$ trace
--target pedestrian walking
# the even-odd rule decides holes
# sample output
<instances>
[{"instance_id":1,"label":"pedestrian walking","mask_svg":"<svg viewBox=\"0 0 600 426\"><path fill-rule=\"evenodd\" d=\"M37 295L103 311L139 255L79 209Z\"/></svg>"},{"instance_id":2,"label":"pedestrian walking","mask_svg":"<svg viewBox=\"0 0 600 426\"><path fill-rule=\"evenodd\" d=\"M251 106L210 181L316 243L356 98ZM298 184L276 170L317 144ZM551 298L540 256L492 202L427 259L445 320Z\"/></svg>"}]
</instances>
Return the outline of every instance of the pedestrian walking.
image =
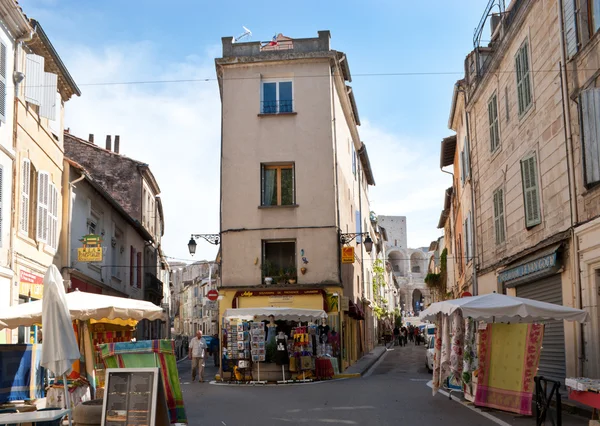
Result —
<instances>
[{"instance_id":1,"label":"pedestrian walking","mask_svg":"<svg viewBox=\"0 0 600 426\"><path fill-rule=\"evenodd\" d=\"M413 342L414 336L414 328L412 324L408 326L408 338L410 342Z\"/></svg>"},{"instance_id":2,"label":"pedestrian walking","mask_svg":"<svg viewBox=\"0 0 600 426\"><path fill-rule=\"evenodd\" d=\"M415 327L414 330L414 335L415 345L420 345L420 336L419 331L420 333L419 327Z\"/></svg>"},{"instance_id":3,"label":"pedestrian walking","mask_svg":"<svg viewBox=\"0 0 600 426\"><path fill-rule=\"evenodd\" d=\"M189 352L188 356L192 363L192 382L194 382L197 374L199 378L199 382L204 382L204 377L205 355L207 351L207 346L206 342L202 338L202 332L197 330L196 336L191 339L189 346Z\"/></svg>"},{"instance_id":4,"label":"pedestrian walking","mask_svg":"<svg viewBox=\"0 0 600 426\"><path fill-rule=\"evenodd\" d=\"M210 342L209 352L212 354L215 368L216 367L218 367L220 363L219 355L220 353L220 346L219 341L218 334L214 334L212 337L211 344Z\"/></svg>"},{"instance_id":5,"label":"pedestrian walking","mask_svg":"<svg viewBox=\"0 0 600 426\"><path fill-rule=\"evenodd\" d=\"M397 324L393 330L394 340L394 346L398 346L399 345L400 335L400 330Z\"/></svg>"},{"instance_id":6,"label":"pedestrian walking","mask_svg":"<svg viewBox=\"0 0 600 426\"><path fill-rule=\"evenodd\" d=\"M408 334L407 328L403 325L400 330L401 334L401 336L400 340L401 346L406 346L407 344L407 332Z\"/></svg>"}]
</instances>

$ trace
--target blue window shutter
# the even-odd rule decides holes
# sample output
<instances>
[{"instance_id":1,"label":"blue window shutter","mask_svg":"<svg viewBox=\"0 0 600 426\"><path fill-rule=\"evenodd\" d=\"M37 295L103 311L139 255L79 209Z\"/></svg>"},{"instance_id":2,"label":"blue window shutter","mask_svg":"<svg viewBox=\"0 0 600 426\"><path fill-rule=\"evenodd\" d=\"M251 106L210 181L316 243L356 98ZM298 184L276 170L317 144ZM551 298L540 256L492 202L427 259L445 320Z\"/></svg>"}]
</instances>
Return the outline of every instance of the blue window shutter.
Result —
<instances>
[{"instance_id":1,"label":"blue window shutter","mask_svg":"<svg viewBox=\"0 0 600 426\"><path fill-rule=\"evenodd\" d=\"M358 234L362 233L361 229L362 227L360 212L361 211L355 211L355 217L356 229L356 233ZM356 241L357 243L361 243L362 241L362 237L359 235L358 237L357 235Z\"/></svg>"},{"instance_id":2,"label":"blue window shutter","mask_svg":"<svg viewBox=\"0 0 600 426\"><path fill-rule=\"evenodd\" d=\"M586 185L590 185L600 181L600 89L595 88L582 91L580 98L580 102L582 113L583 146L584 176Z\"/></svg>"},{"instance_id":3,"label":"blue window shutter","mask_svg":"<svg viewBox=\"0 0 600 426\"><path fill-rule=\"evenodd\" d=\"M576 11L575 0L563 0L562 4L563 8L564 26L565 40L567 48L567 56L571 57L577 52L578 48L577 26L576 19Z\"/></svg>"}]
</instances>

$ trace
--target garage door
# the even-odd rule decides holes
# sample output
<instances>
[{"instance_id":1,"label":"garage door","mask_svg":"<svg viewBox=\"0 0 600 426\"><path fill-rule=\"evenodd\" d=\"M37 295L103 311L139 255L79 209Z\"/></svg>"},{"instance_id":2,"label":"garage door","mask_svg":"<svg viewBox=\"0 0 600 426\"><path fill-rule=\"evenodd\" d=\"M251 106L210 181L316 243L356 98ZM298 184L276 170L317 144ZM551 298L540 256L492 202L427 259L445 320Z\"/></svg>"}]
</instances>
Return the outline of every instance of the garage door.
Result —
<instances>
[{"instance_id":1,"label":"garage door","mask_svg":"<svg viewBox=\"0 0 600 426\"><path fill-rule=\"evenodd\" d=\"M545 321L544 336L539 366L538 375L542 376L546 378L559 381L563 383L566 375L565 358L564 327L564 321ZM516 287L516 296L551 303L562 305L562 288L560 275L556 275L542 280Z\"/></svg>"}]
</instances>

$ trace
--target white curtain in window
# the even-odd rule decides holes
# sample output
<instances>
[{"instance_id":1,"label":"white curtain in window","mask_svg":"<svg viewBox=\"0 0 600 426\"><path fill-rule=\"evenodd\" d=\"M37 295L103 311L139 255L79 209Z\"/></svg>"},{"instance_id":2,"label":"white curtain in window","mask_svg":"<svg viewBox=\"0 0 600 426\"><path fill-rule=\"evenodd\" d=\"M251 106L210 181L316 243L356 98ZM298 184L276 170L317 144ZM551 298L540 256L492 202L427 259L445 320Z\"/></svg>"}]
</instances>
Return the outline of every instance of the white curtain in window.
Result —
<instances>
[{"instance_id":1,"label":"white curtain in window","mask_svg":"<svg viewBox=\"0 0 600 426\"><path fill-rule=\"evenodd\" d=\"M273 197L276 186L276 169L266 169L264 172L264 176L265 194L264 205L268 206L272 204Z\"/></svg>"}]
</instances>

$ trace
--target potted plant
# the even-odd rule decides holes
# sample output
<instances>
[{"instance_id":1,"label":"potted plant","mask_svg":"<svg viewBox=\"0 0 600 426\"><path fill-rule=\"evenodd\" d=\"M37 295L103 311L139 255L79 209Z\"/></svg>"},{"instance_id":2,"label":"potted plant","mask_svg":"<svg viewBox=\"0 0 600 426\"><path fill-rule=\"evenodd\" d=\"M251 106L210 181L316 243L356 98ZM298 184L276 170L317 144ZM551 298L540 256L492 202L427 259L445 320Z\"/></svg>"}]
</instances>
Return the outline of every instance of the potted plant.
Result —
<instances>
[{"instance_id":1,"label":"potted plant","mask_svg":"<svg viewBox=\"0 0 600 426\"><path fill-rule=\"evenodd\" d=\"M293 284L292 285L296 283L297 275L297 271L295 267L291 266L285 269L285 275L289 284Z\"/></svg>"},{"instance_id":2,"label":"potted plant","mask_svg":"<svg viewBox=\"0 0 600 426\"><path fill-rule=\"evenodd\" d=\"M273 263L267 260L261 265L262 267L262 273L264 280L265 284L269 285L272 284L273 280L273 275L274 268Z\"/></svg>"},{"instance_id":3,"label":"potted plant","mask_svg":"<svg viewBox=\"0 0 600 426\"><path fill-rule=\"evenodd\" d=\"M286 279L286 276L285 269L282 267L281 266L278 272L277 280L279 284L284 284Z\"/></svg>"}]
</instances>

